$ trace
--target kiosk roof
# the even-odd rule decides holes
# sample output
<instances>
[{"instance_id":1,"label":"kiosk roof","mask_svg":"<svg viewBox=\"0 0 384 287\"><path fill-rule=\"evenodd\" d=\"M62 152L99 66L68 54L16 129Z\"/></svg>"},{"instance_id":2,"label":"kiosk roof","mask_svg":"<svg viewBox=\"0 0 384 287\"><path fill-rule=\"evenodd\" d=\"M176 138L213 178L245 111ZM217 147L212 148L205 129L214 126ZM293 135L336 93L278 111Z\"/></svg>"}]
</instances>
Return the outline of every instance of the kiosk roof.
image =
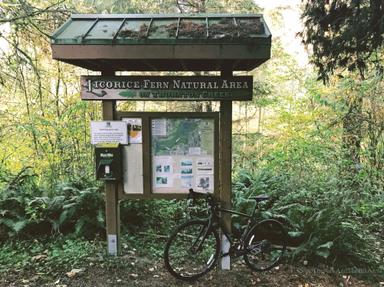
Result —
<instances>
[{"instance_id":1,"label":"kiosk roof","mask_svg":"<svg viewBox=\"0 0 384 287\"><path fill-rule=\"evenodd\" d=\"M217 71L225 69L242 70L252 70L270 58L271 34L262 16L253 14L174 14L170 15L132 14L75 14L53 34L51 43L54 59L92 70L98 71L108 69L118 71Z\"/></svg>"}]
</instances>

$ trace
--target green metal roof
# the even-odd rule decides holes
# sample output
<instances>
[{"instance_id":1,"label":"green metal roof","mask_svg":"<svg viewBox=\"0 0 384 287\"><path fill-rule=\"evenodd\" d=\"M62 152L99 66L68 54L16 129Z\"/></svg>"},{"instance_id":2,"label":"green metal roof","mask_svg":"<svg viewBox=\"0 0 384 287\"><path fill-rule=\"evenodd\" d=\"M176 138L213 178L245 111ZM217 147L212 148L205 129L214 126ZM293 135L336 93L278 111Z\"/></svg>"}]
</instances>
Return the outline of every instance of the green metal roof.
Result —
<instances>
[{"instance_id":1,"label":"green metal roof","mask_svg":"<svg viewBox=\"0 0 384 287\"><path fill-rule=\"evenodd\" d=\"M270 57L271 35L262 15L248 14L174 14L170 15L132 14L114 14L110 15L98 14L75 14L52 35L53 58L94 70L99 70L102 66L100 60L118 70L220 70L222 65L218 61L227 62L229 59L234 70L251 70ZM170 53L170 49L180 49L186 45L190 45L184 52ZM197 64L198 58L209 62ZM140 65L140 57L146 61L145 65ZM160 63L164 59L171 60L166 63ZM245 49L243 53L238 49L242 47ZM94 45L92 49L83 47ZM71 52L83 56L70 55ZM64 47L71 46L71 51ZM234 49L230 49L232 45L237 47ZM121 64L118 68L116 60ZM149 45L153 45L151 52ZM146 46L145 50L139 49ZM205 47L201 50L201 44ZM111 47L106 50L106 46Z\"/></svg>"}]
</instances>

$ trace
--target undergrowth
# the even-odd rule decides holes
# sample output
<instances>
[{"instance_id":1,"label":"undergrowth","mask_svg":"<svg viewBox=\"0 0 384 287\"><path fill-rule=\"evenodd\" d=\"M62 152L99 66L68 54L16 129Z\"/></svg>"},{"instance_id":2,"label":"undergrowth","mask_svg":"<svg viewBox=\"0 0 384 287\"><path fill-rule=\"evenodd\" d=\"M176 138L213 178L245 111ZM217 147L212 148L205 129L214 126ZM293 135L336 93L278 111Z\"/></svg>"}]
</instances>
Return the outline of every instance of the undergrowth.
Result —
<instances>
[{"instance_id":1,"label":"undergrowth","mask_svg":"<svg viewBox=\"0 0 384 287\"><path fill-rule=\"evenodd\" d=\"M289 243L291 250L289 257L290 262L301 262L306 261L313 265L324 264L334 268L346 267L368 269L384 275L384 204L383 171L377 171L374 178L371 171L361 169L353 179L343 177L340 172L340 165L335 154L327 153L313 142L292 142L288 146L278 147L258 158L249 157L249 152L242 155L247 159L241 160L242 152L237 150L234 164L233 201L235 208L244 212L250 212L254 204L250 197L259 194L268 194L272 199L267 202L262 217L279 219L289 230ZM41 184L31 168L26 168L15 174L3 172L0 178L0 241L3 245L0 249L0 259L3 270L10 266L17 268L45 268L44 266L62 266L69 268L84 260L91 254L103 254L105 248L105 214L104 193L99 183L86 177L73 178L49 188ZM184 201L174 200L129 200L121 203L120 208L121 224L123 233L128 235L123 239L123 249L133 248L146 255L161 257L166 238L174 227L189 216ZM35 259L31 261L33 257L38 255L45 260ZM235 216L233 220L235 225L240 223ZM301 153L306 156L296 156Z\"/></svg>"}]
</instances>

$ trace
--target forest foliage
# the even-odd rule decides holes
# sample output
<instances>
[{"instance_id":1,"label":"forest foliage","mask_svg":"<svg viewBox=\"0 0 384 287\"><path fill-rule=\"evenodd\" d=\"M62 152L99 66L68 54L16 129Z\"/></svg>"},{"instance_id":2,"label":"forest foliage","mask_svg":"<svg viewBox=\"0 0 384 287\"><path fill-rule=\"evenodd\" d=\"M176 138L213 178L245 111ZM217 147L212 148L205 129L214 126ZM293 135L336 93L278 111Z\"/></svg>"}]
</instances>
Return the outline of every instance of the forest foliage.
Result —
<instances>
[{"instance_id":1,"label":"forest foliage","mask_svg":"<svg viewBox=\"0 0 384 287\"><path fill-rule=\"evenodd\" d=\"M263 217L274 217L284 222L289 228L292 244L297 247L292 254L292 261L307 259L314 263L321 261L336 265L369 266L378 270L383 267L384 233L384 98L382 30L379 38L375 29L383 29L383 16L378 20L376 10L369 4L379 1L329 1L328 7L321 1L310 1L303 11L305 26L303 41L312 51L314 66L300 67L294 58L285 51L279 39L273 39L273 59L251 73L254 77L254 98L252 102L234 104L238 115L234 122L233 183L233 202L243 212L251 207L252 202L247 199L253 194L266 193L272 197L271 208ZM49 35L73 13L218 12L256 12L260 9L249 0L223 1L144 1L105 1L97 0L65 1L5 0L0 3L0 39L2 49L0 59L0 242L12 239L32 239L44 236L68 235L91 238L97 235L105 236L104 197L101 184L94 180L93 148L90 144L89 122L101 117L100 105L92 102L82 102L79 97L78 76L89 72L51 59ZM125 201L121 207L122 227L133 231L139 226L145 226L149 231L165 234L172 228L173 219L187 217L183 201ZM359 17L370 15L371 22L363 21L373 32L367 36L353 35L357 22L352 21L357 12ZM172 106L160 102L154 109L172 111ZM119 107L131 109L142 107L142 103L129 103ZM201 108L194 106L174 106L183 110ZM319 77L326 80L326 85L318 81Z\"/></svg>"}]
</instances>

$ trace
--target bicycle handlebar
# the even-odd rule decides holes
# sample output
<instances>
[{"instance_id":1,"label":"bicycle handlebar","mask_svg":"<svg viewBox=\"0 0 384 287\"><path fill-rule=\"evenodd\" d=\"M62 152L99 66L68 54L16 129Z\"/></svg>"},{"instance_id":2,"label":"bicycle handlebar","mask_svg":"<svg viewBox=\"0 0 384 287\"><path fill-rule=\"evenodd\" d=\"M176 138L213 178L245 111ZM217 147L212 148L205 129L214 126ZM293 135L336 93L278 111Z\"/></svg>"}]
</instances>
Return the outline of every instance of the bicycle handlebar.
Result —
<instances>
[{"instance_id":1,"label":"bicycle handlebar","mask_svg":"<svg viewBox=\"0 0 384 287\"><path fill-rule=\"evenodd\" d=\"M194 191L191 187L189 190L188 198L195 200L196 198L201 197L205 199L210 206L213 206L217 205L217 204L213 196L209 193L203 193Z\"/></svg>"}]
</instances>

